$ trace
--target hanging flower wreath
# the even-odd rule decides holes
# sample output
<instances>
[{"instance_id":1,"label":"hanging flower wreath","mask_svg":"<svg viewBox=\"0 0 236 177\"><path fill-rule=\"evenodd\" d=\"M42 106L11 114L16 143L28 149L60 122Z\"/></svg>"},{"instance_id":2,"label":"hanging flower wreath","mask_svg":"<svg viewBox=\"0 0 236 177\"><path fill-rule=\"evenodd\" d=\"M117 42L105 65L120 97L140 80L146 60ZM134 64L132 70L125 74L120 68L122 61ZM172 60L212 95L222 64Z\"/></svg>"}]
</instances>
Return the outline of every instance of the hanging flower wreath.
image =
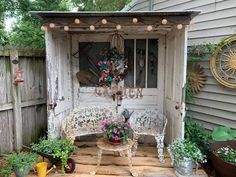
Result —
<instances>
[{"instance_id":1,"label":"hanging flower wreath","mask_svg":"<svg viewBox=\"0 0 236 177\"><path fill-rule=\"evenodd\" d=\"M124 79L124 78L127 74L128 65L127 60L124 55L124 54L119 53L116 48L111 48L113 49L106 50L102 50L100 53L101 58L98 64L100 71L101 71L99 81L100 85L105 86L110 86L113 81L117 83Z\"/></svg>"}]
</instances>

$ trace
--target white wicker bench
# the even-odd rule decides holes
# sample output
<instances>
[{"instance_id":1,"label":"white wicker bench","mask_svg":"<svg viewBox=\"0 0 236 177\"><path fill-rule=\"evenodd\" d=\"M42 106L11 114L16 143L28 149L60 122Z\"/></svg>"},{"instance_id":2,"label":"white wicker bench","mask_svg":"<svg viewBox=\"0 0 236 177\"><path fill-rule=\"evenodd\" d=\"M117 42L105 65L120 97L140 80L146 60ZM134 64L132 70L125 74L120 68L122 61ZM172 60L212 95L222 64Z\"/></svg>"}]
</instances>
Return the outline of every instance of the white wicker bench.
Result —
<instances>
[{"instance_id":1,"label":"white wicker bench","mask_svg":"<svg viewBox=\"0 0 236 177\"><path fill-rule=\"evenodd\" d=\"M155 109L148 109L144 110L134 111L130 117L129 120L131 127L133 130L133 142L134 140L133 154L134 156L137 149L138 143L138 138L142 135L149 135L154 136L157 143L157 151L159 159L161 163L164 163L164 157L163 153L164 145L164 141L165 129L167 124L167 120L165 116Z\"/></svg>"},{"instance_id":2,"label":"white wicker bench","mask_svg":"<svg viewBox=\"0 0 236 177\"><path fill-rule=\"evenodd\" d=\"M114 108L101 107L95 106L92 106L88 107L80 107L74 110L64 119L62 124L62 128L67 138L71 140L73 144L76 137L79 136L95 134L100 134L101 132L100 128L103 121L107 119L117 119L116 114L116 112Z\"/></svg>"}]
</instances>

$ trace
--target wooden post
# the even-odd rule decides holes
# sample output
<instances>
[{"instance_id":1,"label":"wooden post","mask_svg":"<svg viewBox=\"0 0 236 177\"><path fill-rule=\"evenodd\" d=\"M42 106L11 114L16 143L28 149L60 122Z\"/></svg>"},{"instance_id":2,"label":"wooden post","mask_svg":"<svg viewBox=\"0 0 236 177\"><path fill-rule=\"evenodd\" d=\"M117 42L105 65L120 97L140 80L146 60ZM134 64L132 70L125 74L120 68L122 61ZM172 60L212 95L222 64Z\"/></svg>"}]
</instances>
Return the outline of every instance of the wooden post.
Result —
<instances>
[{"instance_id":1,"label":"wooden post","mask_svg":"<svg viewBox=\"0 0 236 177\"><path fill-rule=\"evenodd\" d=\"M15 81L16 72L19 68L19 64L18 51L14 49L13 49L11 50L10 51L11 69L12 87L13 105L14 123L14 142L15 148L18 152L22 147L22 136L23 138L22 129L22 120L21 103L20 84L16 84Z\"/></svg>"}]
</instances>

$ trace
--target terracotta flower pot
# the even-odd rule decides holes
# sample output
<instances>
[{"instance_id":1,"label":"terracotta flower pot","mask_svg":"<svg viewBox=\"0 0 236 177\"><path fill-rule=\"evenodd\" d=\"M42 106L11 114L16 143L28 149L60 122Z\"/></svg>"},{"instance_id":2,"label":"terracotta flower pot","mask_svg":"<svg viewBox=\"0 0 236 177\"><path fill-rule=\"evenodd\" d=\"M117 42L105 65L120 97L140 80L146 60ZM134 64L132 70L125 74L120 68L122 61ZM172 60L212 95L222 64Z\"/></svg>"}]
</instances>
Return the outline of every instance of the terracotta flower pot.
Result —
<instances>
[{"instance_id":1,"label":"terracotta flower pot","mask_svg":"<svg viewBox=\"0 0 236 177\"><path fill-rule=\"evenodd\" d=\"M223 147L227 147L228 146L234 149L236 149L236 141L232 140L230 141L224 141L216 142L212 143L211 148L211 157L212 163L216 173L216 177L235 177L236 175L236 166L226 162L217 156L216 156L214 152L218 149Z\"/></svg>"}]
</instances>

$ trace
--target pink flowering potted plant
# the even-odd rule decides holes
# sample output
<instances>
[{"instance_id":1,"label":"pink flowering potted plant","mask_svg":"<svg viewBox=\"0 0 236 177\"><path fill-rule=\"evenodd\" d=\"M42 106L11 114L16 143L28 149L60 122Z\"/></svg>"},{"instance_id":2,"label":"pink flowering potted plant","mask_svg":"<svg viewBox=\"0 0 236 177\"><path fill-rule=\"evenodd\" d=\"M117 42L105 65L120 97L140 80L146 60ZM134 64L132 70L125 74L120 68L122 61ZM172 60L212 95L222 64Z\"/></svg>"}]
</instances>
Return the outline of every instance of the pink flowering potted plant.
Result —
<instances>
[{"instance_id":1,"label":"pink flowering potted plant","mask_svg":"<svg viewBox=\"0 0 236 177\"><path fill-rule=\"evenodd\" d=\"M130 131L130 126L128 122L126 122L118 120L112 120L108 119L108 120L103 121L101 126L101 130L103 134L103 137L107 139L111 144L123 144L127 143L128 136Z\"/></svg>"}]
</instances>

